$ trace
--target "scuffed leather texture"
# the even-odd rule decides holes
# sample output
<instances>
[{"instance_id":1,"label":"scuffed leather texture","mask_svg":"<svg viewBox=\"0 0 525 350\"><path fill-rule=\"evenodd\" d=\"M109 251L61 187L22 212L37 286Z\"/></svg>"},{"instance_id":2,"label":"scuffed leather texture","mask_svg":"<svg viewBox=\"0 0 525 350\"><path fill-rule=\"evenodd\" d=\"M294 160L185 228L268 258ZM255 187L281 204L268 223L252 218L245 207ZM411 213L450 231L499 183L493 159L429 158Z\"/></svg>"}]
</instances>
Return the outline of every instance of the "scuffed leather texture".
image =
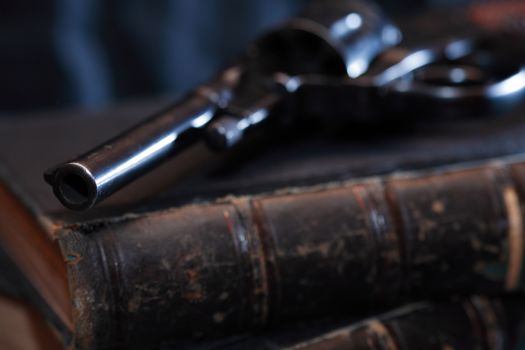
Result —
<instances>
[{"instance_id":1,"label":"scuffed leather texture","mask_svg":"<svg viewBox=\"0 0 525 350\"><path fill-rule=\"evenodd\" d=\"M353 314L375 307L393 305L404 301L484 293L491 294L523 291L523 209L525 205L525 161L482 164L478 167L417 172L410 175L369 178L362 181L251 197L231 198L208 204L201 204L74 224L64 227L59 238L68 266L74 304L77 341L82 347L109 348L117 347L130 348L187 338L226 335L258 329L286 321L338 314Z\"/></svg>"}]
</instances>

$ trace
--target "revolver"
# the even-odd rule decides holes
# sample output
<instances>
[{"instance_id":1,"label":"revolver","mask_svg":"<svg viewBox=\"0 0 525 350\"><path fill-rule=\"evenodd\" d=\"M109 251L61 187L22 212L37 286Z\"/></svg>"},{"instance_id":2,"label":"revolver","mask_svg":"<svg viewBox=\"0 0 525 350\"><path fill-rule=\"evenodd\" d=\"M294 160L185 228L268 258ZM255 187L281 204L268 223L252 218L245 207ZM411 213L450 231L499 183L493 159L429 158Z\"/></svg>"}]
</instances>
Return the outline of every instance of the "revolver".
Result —
<instances>
[{"instance_id":1,"label":"revolver","mask_svg":"<svg viewBox=\"0 0 525 350\"><path fill-rule=\"evenodd\" d=\"M402 33L377 6L366 0L313 0L301 16L276 27L252 43L241 56L205 84L201 85L170 106L110 140L80 156L51 168L44 173L44 178L52 187L54 193L64 206L76 210L88 209L171 157L175 156L197 142L204 140L211 150L222 152L236 146L248 134L273 121L288 125L300 125L302 115L310 114L333 123L340 119L365 119L404 115L408 107L426 117L453 118L470 114L474 115L515 105L523 100L525 89L525 70L522 60L497 38L490 35L445 40L426 47L414 48L401 48Z\"/></svg>"}]
</instances>

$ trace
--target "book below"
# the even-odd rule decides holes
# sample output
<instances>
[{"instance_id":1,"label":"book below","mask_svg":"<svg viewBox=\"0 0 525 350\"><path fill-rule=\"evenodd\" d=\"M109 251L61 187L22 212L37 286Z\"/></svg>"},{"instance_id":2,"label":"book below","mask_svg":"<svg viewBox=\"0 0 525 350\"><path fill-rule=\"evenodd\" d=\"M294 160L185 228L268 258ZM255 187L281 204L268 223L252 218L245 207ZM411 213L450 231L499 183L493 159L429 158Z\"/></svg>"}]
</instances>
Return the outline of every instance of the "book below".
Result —
<instances>
[{"instance_id":1,"label":"book below","mask_svg":"<svg viewBox=\"0 0 525 350\"><path fill-rule=\"evenodd\" d=\"M265 150L251 148L217 159L198 146L186 155L167 164L93 210L81 214L62 209L41 177L46 167L103 140L159 107L153 105L109 111L98 115L51 115L29 116L13 121L0 121L0 248L19 280L20 292L30 298L67 343L83 348L153 348L175 340L232 334L266 327L284 321L338 313L350 314L407 300L461 294L514 292L523 290L523 223L525 163L520 156L525 148L525 123L519 110L505 118L418 126L418 132L379 134L372 132L369 137L358 139L321 134L295 135L293 142L275 137L275 146ZM216 170L194 168L195 159L216 159Z\"/></svg>"}]
</instances>

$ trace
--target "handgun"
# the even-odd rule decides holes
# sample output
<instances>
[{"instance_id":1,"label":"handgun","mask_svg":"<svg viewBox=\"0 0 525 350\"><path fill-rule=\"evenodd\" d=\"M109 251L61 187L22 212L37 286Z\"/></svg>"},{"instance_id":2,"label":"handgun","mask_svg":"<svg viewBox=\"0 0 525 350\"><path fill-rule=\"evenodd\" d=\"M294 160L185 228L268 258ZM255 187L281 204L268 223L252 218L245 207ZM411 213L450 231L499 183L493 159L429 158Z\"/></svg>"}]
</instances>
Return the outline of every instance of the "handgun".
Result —
<instances>
[{"instance_id":1,"label":"handgun","mask_svg":"<svg viewBox=\"0 0 525 350\"><path fill-rule=\"evenodd\" d=\"M308 113L335 122L337 118L380 118L386 115L403 115L407 109L422 111L421 115L445 118L503 108L521 102L525 89L525 71L521 57L509 54L506 46L500 40L487 36L449 39L421 48L405 48L399 45L403 34L380 9L370 1L352 0L313 0L301 15L275 27L248 46L244 53L208 82L198 87L170 106L110 140L78 157L48 169L44 175L59 200L70 209L83 210L91 207L157 166L202 140L214 151L221 152L236 146L248 134L273 120L286 120L289 125L301 124L301 115Z\"/></svg>"}]
</instances>

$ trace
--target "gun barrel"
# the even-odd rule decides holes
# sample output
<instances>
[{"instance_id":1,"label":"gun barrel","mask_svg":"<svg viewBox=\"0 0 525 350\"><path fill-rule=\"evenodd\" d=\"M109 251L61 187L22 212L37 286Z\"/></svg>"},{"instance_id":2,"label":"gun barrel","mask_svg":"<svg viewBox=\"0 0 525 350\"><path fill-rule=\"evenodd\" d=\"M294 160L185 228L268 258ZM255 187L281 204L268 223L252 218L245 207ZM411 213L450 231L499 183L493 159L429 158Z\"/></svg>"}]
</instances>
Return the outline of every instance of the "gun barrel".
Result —
<instances>
[{"instance_id":1,"label":"gun barrel","mask_svg":"<svg viewBox=\"0 0 525 350\"><path fill-rule=\"evenodd\" d=\"M261 91L255 89L252 96L250 84L259 87L265 79L272 79L276 73L284 73L289 76L308 74L323 74L356 77L364 73L372 59L386 48L396 44L400 39L398 30L385 17L378 8L363 0L317 0L312 3L304 18L290 21L256 42L246 53L237 64L226 70L215 80L191 94L177 104L83 155L49 170L44 175L59 200L68 208L80 210L89 208L175 154L185 149L200 138L204 129L220 110L220 115L229 117L211 126L207 136L207 142L219 149L227 148L238 141L246 129L260 124L266 119L272 107L280 102L283 92ZM252 81L250 77L261 77ZM238 84L241 79L245 84Z\"/></svg>"},{"instance_id":2,"label":"gun barrel","mask_svg":"<svg viewBox=\"0 0 525 350\"><path fill-rule=\"evenodd\" d=\"M105 143L77 158L59 165L47 172L46 179L53 187L54 193L65 206L72 209L87 209L132 181L163 161L186 148L196 140L199 130L211 120L217 108L215 103L198 94L192 94L180 102Z\"/></svg>"}]
</instances>

